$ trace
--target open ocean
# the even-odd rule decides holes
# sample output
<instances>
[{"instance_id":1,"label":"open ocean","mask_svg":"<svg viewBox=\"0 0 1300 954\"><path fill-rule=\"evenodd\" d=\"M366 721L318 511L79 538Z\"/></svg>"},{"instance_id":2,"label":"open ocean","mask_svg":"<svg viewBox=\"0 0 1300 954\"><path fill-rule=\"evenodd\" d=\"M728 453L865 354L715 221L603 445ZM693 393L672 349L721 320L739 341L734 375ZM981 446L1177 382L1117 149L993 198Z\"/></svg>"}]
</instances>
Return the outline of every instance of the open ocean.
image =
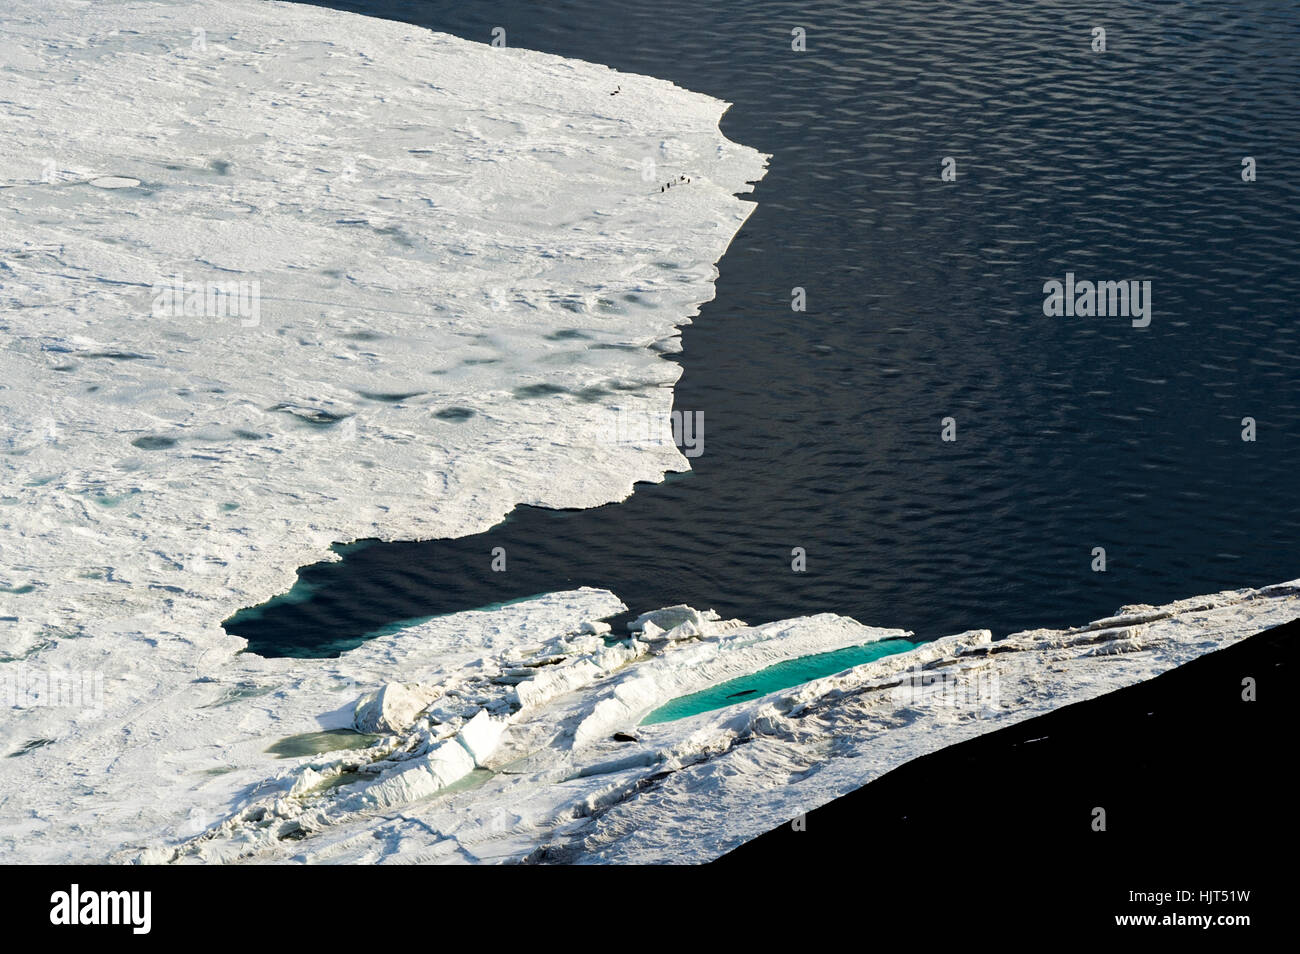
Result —
<instances>
[{"instance_id":1,"label":"open ocean","mask_svg":"<svg viewBox=\"0 0 1300 954\"><path fill-rule=\"evenodd\" d=\"M757 209L720 263L716 297L684 332L676 408L704 415L704 451L687 475L640 487L628 501L587 511L518 510L501 526L474 538L350 547L343 562L303 568L297 593L226 624L264 655L330 655L395 622L585 585L611 589L635 612L681 602L756 622L827 611L930 638L978 626L1002 635L1022 628L1083 623L1131 602L1153 602L1300 577L1300 343L1295 319L1300 298L1300 184L1291 167L1300 141L1300 6L1292 2L1113 2L1095 13L1073 2L866 3L739 0L715 7L681 0L615 6L584 0L539 3L355 2L322 5L397 19L487 43L500 25L511 44L655 76L734 103L721 127L729 139L774 155L753 196ZM1127 317L1045 317L1044 282L1150 280L1151 324L1137 329ZM507 547L509 573L490 572L493 547ZM942 158L956 159L957 181L941 181ZM807 572L791 571L793 547L806 550ZM806 29L807 51L791 50L792 28ZM792 288L806 290L807 311L792 311ZM1257 181L1242 181L1243 157L1255 159ZM1106 52L1091 49L1095 26L1106 29ZM946 417L955 420L956 441L940 439ZM1096 547L1105 548L1106 572L1093 571ZM1255 441L1242 440L1245 417L1255 419Z\"/></svg>"}]
</instances>

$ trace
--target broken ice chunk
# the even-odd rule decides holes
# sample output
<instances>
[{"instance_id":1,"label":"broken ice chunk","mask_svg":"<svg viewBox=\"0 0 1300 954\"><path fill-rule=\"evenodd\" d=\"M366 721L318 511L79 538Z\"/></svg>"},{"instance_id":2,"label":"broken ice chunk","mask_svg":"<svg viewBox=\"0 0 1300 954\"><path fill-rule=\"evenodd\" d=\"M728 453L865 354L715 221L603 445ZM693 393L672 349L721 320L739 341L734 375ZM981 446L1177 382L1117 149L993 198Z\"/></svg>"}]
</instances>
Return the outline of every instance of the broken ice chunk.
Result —
<instances>
[{"instance_id":1,"label":"broken ice chunk","mask_svg":"<svg viewBox=\"0 0 1300 954\"><path fill-rule=\"evenodd\" d=\"M415 683L390 683L377 690L366 694L358 702L354 711L354 727L361 733L398 733L408 728L428 705L442 695L442 689Z\"/></svg>"}]
</instances>

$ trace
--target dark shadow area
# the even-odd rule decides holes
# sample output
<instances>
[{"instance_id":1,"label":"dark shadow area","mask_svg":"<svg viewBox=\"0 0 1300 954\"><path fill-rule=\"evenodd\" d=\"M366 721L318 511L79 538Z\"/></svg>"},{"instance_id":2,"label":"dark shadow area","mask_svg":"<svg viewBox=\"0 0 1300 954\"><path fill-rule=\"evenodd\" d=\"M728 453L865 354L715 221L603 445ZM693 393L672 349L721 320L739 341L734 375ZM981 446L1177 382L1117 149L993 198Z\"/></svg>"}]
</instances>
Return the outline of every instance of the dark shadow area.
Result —
<instances>
[{"instance_id":1,"label":"dark shadow area","mask_svg":"<svg viewBox=\"0 0 1300 954\"><path fill-rule=\"evenodd\" d=\"M1288 900L1267 891L1281 887L1274 874L1294 865L1298 829L1292 743L1300 726L1292 690L1300 669L1300 622L1291 622L1190 662L1154 679L974 739L907 763L859 789L805 815L805 831L786 824L743 845L716 862L765 880L783 872L828 870L848 858L873 859L899 881L922 872L961 886L965 902L1006 891L1004 900L1031 919L1068 915L1068 930L1114 928L1110 915L1158 909L1128 903L1128 890L1255 889L1251 905L1164 905L1185 912L1277 909ZM1245 678L1255 679L1256 702L1242 700ZM1105 808L1106 831L1092 830L1096 807Z\"/></svg>"}]
</instances>

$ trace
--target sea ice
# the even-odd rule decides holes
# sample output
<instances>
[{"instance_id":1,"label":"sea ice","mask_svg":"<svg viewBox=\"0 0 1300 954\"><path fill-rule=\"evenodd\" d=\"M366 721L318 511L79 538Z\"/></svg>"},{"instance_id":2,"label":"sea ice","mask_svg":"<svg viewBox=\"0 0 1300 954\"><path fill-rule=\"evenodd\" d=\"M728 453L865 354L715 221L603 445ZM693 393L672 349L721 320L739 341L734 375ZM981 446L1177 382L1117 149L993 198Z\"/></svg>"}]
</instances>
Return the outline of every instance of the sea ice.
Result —
<instances>
[{"instance_id":1,"label":"sea ice","mask_svg":"<svg viewBox=\"0 0 1300 954\"><path fill-rule=\"evenodd\" d=\"M1020 633L992 645L987 630L958 634L803 685L675 721L640 726L643 716L673 699L790 659L906 635L826 614L753 627L680 605L643 614L621 641L601 621L628 609L612 593L584 588L424 622L378 636L334 659L263 659L219 627L229 613L289 590L297 567L331 557L333 542L463 535L487 529L518 503L579 508L610 502L688 462L671 442L620 439L667 419L680 367L657 356L713 292L714 266L753 207L736 197L763 175L765 157L719 134L725 104L663 82L557 57L472 43L405 25L300 5L208 0L151 2L9 0L0 16L0 110L7 137L0 159L0 476L0 675L11 702L1 726L0 854L6 862L130 861L463 862L704 860L930 750L1144 679L1300 614L1300 581L1140 608L1077 629ZM342 736L348 748L284 759L280 742L327 731ZM76 675L76 700L28 691Z\"/></svg>"},{"instance_id":2,"label":"sea ice","mask_svg":"<svg viewBox=\"0 0 1300 954\"><path fill-rule=\"evenodd\" d=\"M986 629L959 633L801 685L674 721L637 726L639 716L671 698L786 659L903 635L827 614L753 627L706 620L698 641L671 643L657 656L633 639L619 667L595 666L590 648L566 635L598 591L553 594L544 600L422 623L362 647L349 671L370 667L368 659L419 672L425 658L447 661L434 680L446 693L416 725L365 750L303 758L294 768L261 760L265 778L244 787L252 793L208 831L114 858L145 861L408 861L655 862L708 860L804 811L817 807L922 754L1145 679L1300 614L1300 583L1193 598L1162 607L1127 607L1120 616L1071 629L1030 631L994 642ZM498 633L515 613L528 613L530 625L475 658L446 653L446 636L455 629ZM580 674L558 680L566 688L523 705L517 690L530 681L557 680L553 673ZM531 679L513 687L494 678L529 659L546 660ZM256 754L244 749L233 760L251 774L259 767ZM413 655L403 663L384 642L401 638ZM572 621L565 626L560 596L571 598ZM470 787L457 786L477 765L481 777ZM394 809L413 824L386 827ZM295 691L285 694L296 705L310 704ZM336 661L309 660L311 666L329 667Z\"/></svg>"},{"instance_id":3,"label":"sea ice","mask_svg":"<svg viewBox=\"0 0 1300 954\"><path fill-rule=\"evenodd\" d=\"M0 110L6 137L0 156L0 597L0 676L11 686L38 676L93 675L103 688L89 706L18 704L0 724L0 774L0 856L28 861L102 858L149 833L184 833L245 774L236 750L315 730L349 727L359 691L422 680L400 666L378 681L354 653L297 683L305 707L281 697L284 663L251 658L219 622L291 588L297 567L330 558L336 541L448 537L487 530L518 504L590 508L689 465L672 443L626 439L668 418L680 366L656 353L713 295L716 263L754 206L737 197L764 175L766 156L723 138L717 125L728 104L654 79L550 55L478 44L393 22L302 5L239 1L10 0L0 12ZM580 598L584 621L621 610L608 596ZM392 689L368 726L400 728ZM661 195L659 178L687 174L693 185ZM476 629L461 640L484 652L493 639ZM531 609L492 617L519 626Z\"/></svg>"},{"instance_id":4,"label":"sea ice","mask_svg":"<svg viewBox=\"0 0 1300 954\"><path fill-rule=\"evenodd\" d=\"M360 733L399 732L409 727L416 717L442 694L438 687L427 687L416 684L390 683L362 697L355 708L354 727Z\"/></svg>"}]
</instances>

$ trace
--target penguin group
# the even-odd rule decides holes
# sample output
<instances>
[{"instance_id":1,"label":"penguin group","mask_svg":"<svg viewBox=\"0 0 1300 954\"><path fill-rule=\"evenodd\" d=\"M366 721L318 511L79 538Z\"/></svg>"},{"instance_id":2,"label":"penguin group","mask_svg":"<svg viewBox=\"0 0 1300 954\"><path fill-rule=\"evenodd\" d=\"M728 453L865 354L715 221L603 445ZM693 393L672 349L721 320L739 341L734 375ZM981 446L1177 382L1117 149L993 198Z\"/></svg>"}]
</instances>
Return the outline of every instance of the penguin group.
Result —
<instances>
[{"instance_id":1,"label":"penguin group","mask_svg":"<svg viewBox=\"0 0 1300 954\"><path fill-rule=\"evenodd\" d=\"M678 180L671 180L661 187L661 193L677 184L686 183L690 183L692 180L688 177L684 175L680 175Z\"/></svg>"}]
</instances>

